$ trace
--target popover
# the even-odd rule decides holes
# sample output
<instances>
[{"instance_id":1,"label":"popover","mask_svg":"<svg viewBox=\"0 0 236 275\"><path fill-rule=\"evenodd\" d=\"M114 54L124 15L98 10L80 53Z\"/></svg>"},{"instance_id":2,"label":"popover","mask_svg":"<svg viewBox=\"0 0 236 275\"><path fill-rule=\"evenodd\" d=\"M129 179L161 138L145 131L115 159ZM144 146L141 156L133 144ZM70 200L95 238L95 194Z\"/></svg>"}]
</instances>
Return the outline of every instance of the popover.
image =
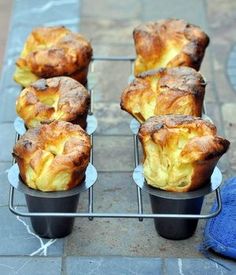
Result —
<instances>
[{"instance_id":1,"label":"popover","mask_svg":"<svg viewBox=\"0 0 236 275\"><path fill-rule=\"evenodd\" d=\"M82 35L75 33L64 27L39 27L34 29L28 37L20 56L16 62L16 70L14 76L15 81L22 85L24 88L28 86L39 78L48 78L58 76L70 76L83 84L86 84L88 68L93 53L91 45Z\"/></svg>"},{"instance_id":2,"label":"popover","mask_svg":"<svg viewBox=\"0 0 236 275\"><path fill-rule=\"evenodd\" d=\"M121 98L121 108L129 113L141 123L148 119L150 117L155 115L174 114L181 114L197 116L201 116L206 84L200 73L189 67L176 67L172 68L165 68L145 72L137 76L133 82L123 91Z\"/></svg>"},{"instance_id":3,"label":"popover","mask_svg":"<svg viewBox=\"0 0 236 275\"><path fill-rule=\"evenodd\" d=\"M43 191L62 191L70 189L81 183L84 178L86 169L89 162L91 145L89 137L85 131L78 125L62 121L55 121L50 124L42 125L28 130L16 143L13 150L13 155L17 161L23 182L31 188Z\"/></svg>"},{"instance_id":4,"label":"popover","mask_svg":"<svg viewBox=\"0 0 236 275\"><path fill-rule=\"evenodd\" d=\"M193 68L199 70L202 60L204 56L205 50L209 43L209 37L197 26L188 23L183 20L175 19L166 19L153 22L144 23L136 27L133 32L134 43L137 55L134 68L135 75L145 71L162 67L167 67L188 66Z\"/></svg>"},{"instance_id":5,"label":"popover","mask_svg":"<svg viewBox=\"0 0 236 275\"><path fill-rule=\"evenodd\" d=\"M208 183L212 173L219 159L227 150L229 146L229 141L216 135L216 127L211 123L196 117L181 115L164 115L150 118L141 125L138 135L142 145L144 154L144 160L143 164L144 170L144 176L148 184L154 187L168 191L183 192L194 190Z\"/></svg>"},{"instance_id":6,"label":"popover","mask_svg":"<svg viewBox=\"0 0 236 275\"><path fill-rule=\"evenodd\" d=\"M30 85L22 90L16 102L16 112L24 121L27 128L35 127L41 124L49 123L55 120L59 120L68 121L79 125L85 129L86 127L86 120L90 102L90 95L84 86L77 81L69 77L53 77L55 78L40 79Z\"/></svg>"}]
</instances>

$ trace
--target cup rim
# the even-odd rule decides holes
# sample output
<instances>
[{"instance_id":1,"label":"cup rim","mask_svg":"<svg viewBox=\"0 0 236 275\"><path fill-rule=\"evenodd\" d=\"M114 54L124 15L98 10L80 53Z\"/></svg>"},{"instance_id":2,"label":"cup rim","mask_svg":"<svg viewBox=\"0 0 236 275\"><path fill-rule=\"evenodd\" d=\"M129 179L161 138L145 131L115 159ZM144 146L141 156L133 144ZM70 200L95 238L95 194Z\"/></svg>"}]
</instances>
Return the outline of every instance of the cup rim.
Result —
<instances>
[{"instance_id":1,"label":"cup rim","mask_svg":"<svg viewBox=\"0 0 236 275\"><path fill-rule=\"evenodd\" d=\"M22 180L20 176L18 164L16 162L8 171L8 180L11 185L12 186L17 190L25 194L33 197L44 198L63 198L73 196L78 194L87 190L96 182L97 178L97 170L90 162L86 170L85 175L85 180L78 185L71 189L70 190L62 191L43 192L43 191L33 189L27 186Z\"/></svg>"},{"instance_id":2,"label":"cup rim","mask_svg":"<svg viewBox=\"0 0 236 275\"><path fill-rule=\"evenodd\" d=\"M151 195L162 198L167 199L181 200L192 199L205 196L206 195L211 193L217 189L218 189L222 182L222 174L218 167L215 167L215 168L212 174L211 179L208 183L201 187L193 191L185 192L172 192L159 189L151 186L147 184L143 174L143 165L140 164L134 169L133 174L133 179L137 186L138 186L144 191L150 194Z\"/></svg>"}]
</instances>

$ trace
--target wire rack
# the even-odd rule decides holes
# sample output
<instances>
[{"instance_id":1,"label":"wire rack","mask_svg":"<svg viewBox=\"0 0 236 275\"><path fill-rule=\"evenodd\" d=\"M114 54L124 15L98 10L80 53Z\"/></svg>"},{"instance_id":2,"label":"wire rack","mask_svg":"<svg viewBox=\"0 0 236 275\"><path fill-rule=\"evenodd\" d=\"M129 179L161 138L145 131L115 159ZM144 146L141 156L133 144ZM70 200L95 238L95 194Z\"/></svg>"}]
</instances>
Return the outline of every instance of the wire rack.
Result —
<instances>
[{"instance_id":1,"label":"wire rack","mask_svg":"<svg viewBox=\"0 0 236 275\"><path fill-rule=\"evenodd\" d=\"M137 218L140 222L145 218L156 218L197 219L208 219L217 216L220 212L222 208L222 203L220 193L220 188L218 188L214 191L216 196L217 207L215 211L211 213L207 214L198 214L200 215L192 214L162 214L144 213L142 198L142 192L141 188L137 184L136 188L137 194L137 213L108 213L98 212L94 211L93 202L93 186L90 187L87 192L88 192L87 212L66 213L54 212L25 212L18 210L14 203L14 198L15 188L10 185L9 194L9 208L12 213L18 216L29 217L81 217L79 218L85 217L91 220L94 218ZM110 62L128 62L130 65L131 79L133 79L133 71L134 57L130 56L120 56L122 57L115 56L107 57L101 56L93 57L90 68L90 72L94 74L94 64L101 61ZM137 122L131 121L130 127L133 134L134 160L134 169L140 164L139 149L139 143L137 135ZM89 116L93 116L93 104L94 106L93 98L94 88L88 84L88 88L91 96L91 101L89 113ZM90 163L93 164L93 132L90 136L92 146L90 158ZM20 134L17 132L15 142L20 138ZM12 164L14 164L16 160L12 159ZM204 112L206 110L204 105Z\"/></svg>"}]
</instances>

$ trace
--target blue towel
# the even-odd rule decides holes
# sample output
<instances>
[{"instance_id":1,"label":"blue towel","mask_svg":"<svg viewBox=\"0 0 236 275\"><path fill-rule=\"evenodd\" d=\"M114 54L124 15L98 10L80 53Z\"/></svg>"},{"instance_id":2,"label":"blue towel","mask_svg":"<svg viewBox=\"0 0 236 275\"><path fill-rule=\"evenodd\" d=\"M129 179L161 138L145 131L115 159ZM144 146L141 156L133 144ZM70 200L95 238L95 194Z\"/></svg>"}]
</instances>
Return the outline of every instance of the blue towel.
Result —
<instances>
[{"instance_id":1,"label":"blue towel","mask_svg":"<svg viewBox=\"0 0 236 275\"><path fill-rule=\"evenodd\" d=\"M225 184L221 191L222 203L222 210L220 214L214 218L209 220L206 225L204 233L204 241L203 246L206 250L210 248L214 251L224 256L236 259L236 177L228 179ZM217 206L215 201L212 210L215 211Z\"/></svg>"}]
</instances>

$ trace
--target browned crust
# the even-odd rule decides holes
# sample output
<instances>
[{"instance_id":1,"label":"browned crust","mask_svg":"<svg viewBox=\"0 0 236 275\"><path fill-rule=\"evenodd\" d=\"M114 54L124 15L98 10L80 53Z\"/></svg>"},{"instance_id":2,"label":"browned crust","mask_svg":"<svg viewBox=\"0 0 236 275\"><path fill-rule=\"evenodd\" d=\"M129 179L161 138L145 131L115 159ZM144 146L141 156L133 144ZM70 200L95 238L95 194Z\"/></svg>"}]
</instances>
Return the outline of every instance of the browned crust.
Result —
<instances>
[{"instance_id":1,"label":"browned crust","mask_svg":"<svg viewBox=\"0 0 236 275\"><path fill-rule=\"evenodd\" d=\"M55 119L54 114L58 112L63 114L57 119L76 123L78 120L78 123L82 116L86 122L87 115L88 111L90 102L90 96L88 92L85 87L75 80L69 77L56 77L52 78L46 79L41 79L35 82L28 87L22 90L17 100L16 105L16 109L18 114L25 122L28 128L30 128L30 123L33 119L37 118L40 123L50 123ZM41 101L40 98L42 96L49 96L51 95L57 97L58 102L57 102L56 106L50 106ZM84 128L85 124L82 120L80 125Z\"/></svg>"},{"instance_id":2,"label":"browned crust","mask_svg":"<svg viewBox=\"0 0 236 275\"><path fill-rule=\"evenodd\" d=\"M36 75L41 78L46 78L65 75L72 75L78 71L83 71L83 78L81 73L80 79L82 83L86 83L87 73L85 74L93 53L91 45L82 35L72 32L64 27L40 27L34 29L27 39L25 46L28 49L33 49L26 57L17 59L16 65L20 67L27 67ZM43 48L35 50L39 45L43 46Z\"/></svg>"},{"instance_id":3,"label":"browned crust","mask_svg":"<svg viewBox=\"0 0 236 275\"><path fill-rule=\"evenodd\" d=\"M205 136L201 138L196 138L192 139L184 149L181 154L184 159L186 156L186 160L194 162L194 169L193 174L191 180L191 184L186 191L194 190L209 182L209 180L218 161L223 154L228 150L229 146L229 141L221 137L217 136Z\"/></svg>"},{"instance_id":4,"label":"browned crust","mask_svg":"<svg viewBox=\"0 0 236 275\"><path fill-rule=\"evenodd\" d=\"M192 107L189 108L188 115L201 116L206 84L200 73L193 69L188 67L175 67L173 68L168 68L148 71L138 75L135 79L123 92L121 96L121 108L129 113L137 119L135 112L135 110L140 109L141 111L141 106L146 102L151 101L155 101L155 108L153 111L153 115L173 114L181 114L182 101L180 101L188 96L188 105ZM156 80L155 88L152 87L152 80ZM143 123L144 119L145 118L138 120Z\"/></svg>"},{"instance_id":5,"label":"browned crust","mask_svg":"<svg viewBox=\"0 0 236 275\"><path fill-rule=\"evenodd\" d=\"M216 134L216 129L215 125L199 117L195 117L188 115L181 115L179 114L173 115L169 114L171 115L166 115L154 116L150 118L145 122L141 125L139 132L139 136L142 142L142 138L146 136L147 135L153 137L154 134L162 129L181 128L196 129L200 131L206 131L214 135Z\"/></svg>"},{"instance_id":6,"label":"browned crust","mask_svg":"<svg viewBox=\"0 0 236 275\"><path fill-rule=\"evenodd\" d=\"M166 54L167 48L167 43L175 45L180 46L181 50L177 56L168 62L167 67L188 66L199 70L202 60L204 56L205 50L209 43L209 38L207 34L200 29L200 27L190 24L183 20L177 19L168 19L164 20L160 20L155 22L150 22L142 24L136 27L133 32L134 41L137 55L142 57L144 61L159 60ZM187 40L187 43L182 43Z\"/></svg>"},{"instance_id":7,"label":"browned crust","mask_svg":"<svg viewBox=\"0 0 236 275\"><path fill-rule=\"evenodd\" d=\"M76 71L70 75L70 77L76 80L82 84L82 85L86 86L87 82L88 66L86 67L81 69L77 71Z\"/></svg>"},{"instance_id":8,"label":"browned crust","mask_svg":"<svg viewBox=\"0 0 236 275\"><path fill-rule=\"evenodd\" d=\"M171 146L172 140L178 138L178 132L173 133L172 129L186 129L190 132L193 130L198 132L198 136L190 139L181 152L181 161L184 163L192 163L193 167L193 173L191 179L191 183L184 188L174 187L168 189L168 191L185 192L199 188L208 182L213 171L220 157L228 150L230 143L228 140L216 135L216 127L211 123L197 117L178 115L167 115L163 116L156 116L149 119L141 125L138 136L144 149L145 140L150 139L161 146ZM146 153L144 150L144 161L146 157Z\"/></svg>"},{"instance_id":9,"label":"browned crust","mask_svg":"<svg viewBox=\"0 0 236 275\"><path fill-rule=\"evenodd\" d=\"M57 176L59 172L70 171L71 175L71 179L64 190L69 189L80 183L83 178L87 166L89 162L91 145L89 137L85 131L78 125L75 125L68 122L60 121L55 121L48 125L43 125L29 130L18 140L13 149L13 154L19 166L21 176L24 182L28 184L26 180L26 173L30 166L39 177L43 169L43 161L41 158L43 152L46 148L48 144L58 145L62 142L64 142L63 152L57 155L55 155L50 165L50 172L47 176L48 182L48 191L56 191L54 190L50 190L50 180Z\"/></svg>"}]
</instances>

